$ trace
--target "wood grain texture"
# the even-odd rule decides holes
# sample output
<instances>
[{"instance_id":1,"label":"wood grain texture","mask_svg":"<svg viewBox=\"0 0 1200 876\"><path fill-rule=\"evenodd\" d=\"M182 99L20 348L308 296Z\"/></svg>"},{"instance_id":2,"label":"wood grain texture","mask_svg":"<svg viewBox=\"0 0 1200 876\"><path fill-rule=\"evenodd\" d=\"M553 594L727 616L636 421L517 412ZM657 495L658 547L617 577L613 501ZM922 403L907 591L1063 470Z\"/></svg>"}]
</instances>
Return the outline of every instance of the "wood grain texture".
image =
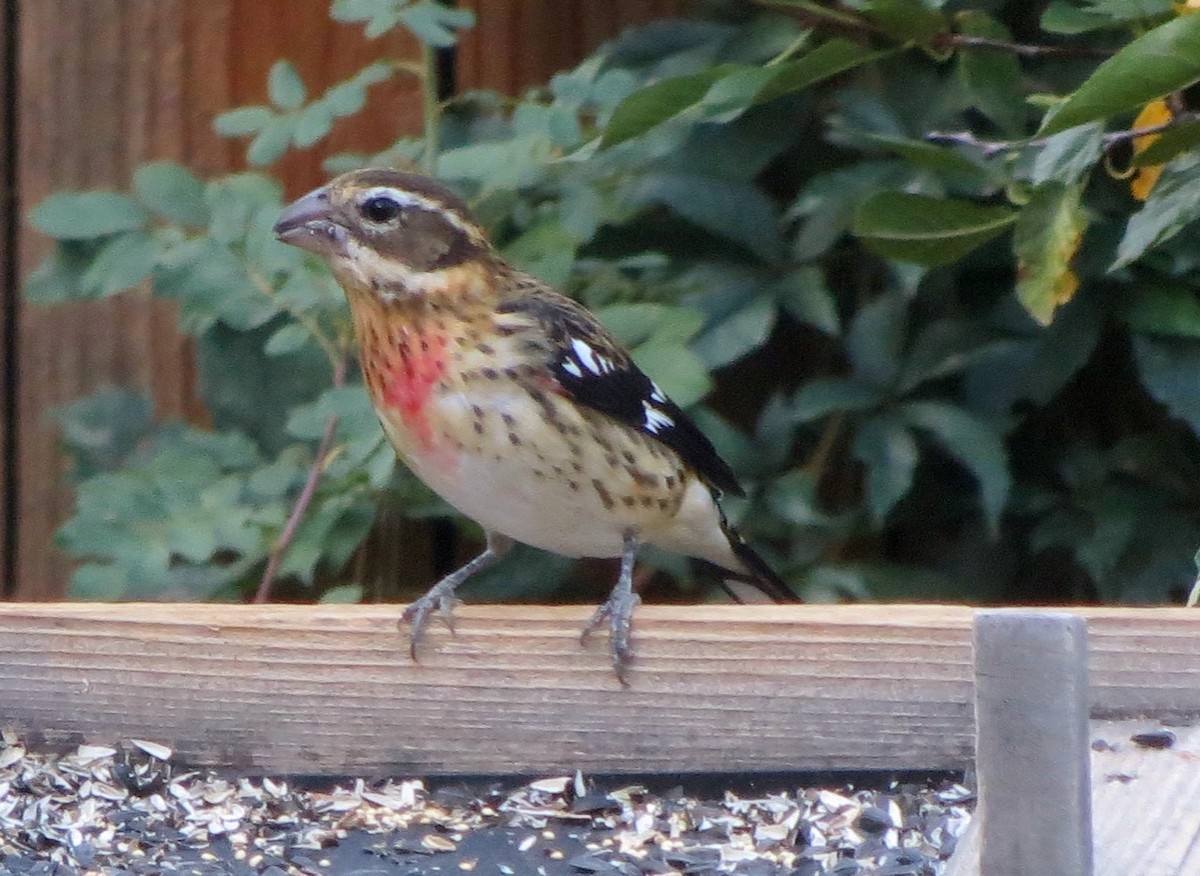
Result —
<instances>
[{"instance_id":1,"label":"wood grain texture","mask_svg":"<svg viewBox=\"0 0 1200 876\"><path fill-rule=\"evenodd\" d=\"M980 823L980 868L992 876L1023 876L1040 871L1065 876L1092 876L1091 794L1088 739L1088 681L1086 620L1072 614L1037 610L992 610L977 612L974 631L976 743L975 760L979 806L975 816Z\"/></svg>"},{"instance_id":2,"label":"wood grain texture","mask_svg":"<svg viewBox=\"0 0 1200 876\"><path fill-rule=\"evenodd\" d=\"M211 131L212 116L236 105L264 102L268 66L279 56L292 59L315 94L380 56L416 57L414 41L399 36L371 42L356 27L328 21L328 0L163 0L133 4L124 0L39 0L20 4L20 61L19 210L24 213L56 190L83 188L126 188L137 165L155 159L178 160L206 176L244 168L244 143L220 139ZM208 417L197 391L193 347L176 329L175 307L141 293L128 293L110 300L50 308L21 307L17 316L20 358L17 418L20 476L17 599L61 598L71 565L53 546L53 533L73 508L69 464L59 448L55 409L104 385L123 385L152 395L158 417L204 423ZM320 163L329 153L351 149L371 151L420 128L419 88L409 76L373 88L365 114L339 123L326 144L291 155L274 169L292 195L322 182ZM24 277L49 250L50 242L25 225L19 237L20 273Z\"/></svg>"},{"instance_id":3,"label":"wood grain texture","mask_svg":"<svg viewBox=\"0 0 1200 876\"><path fill-rule=\"evenodd\" d=\"M15 353L11 346L15 338L14 325L17 290L15 256L12 248L19 219L15 187L13 183L16 155L14 106L9 103L15 95L14 37L16 25L16 7L12 4L2 4L0 8L0 600L7 596L13 586L11 563L13 559L11 539L13 533L9 499L14 486L10 481L10 466L15 464L12 455L13 424L9 408L14 390L10 359Z\"/></svg>"},{"instance_id":4,"label":"wood grain texture","mask_svg":"<svg viewBox=\"0 0 1200 876\"><path fill-rule=\"evenodd\" d=\"M1172 727L1178 741L1170 750L1152 750L1139 747L1130 741L1132 735L1161 728L1161 722L1138 719L1129 721L1091 721L1090 738L1106 744L1091 752L1094 876L1176 876L1200 872L1200 726ZM973 821L960 841L944 876L979 876L980 832L978 821Z\"/></svg>"},{"instance_id":5,"label":"wood grain texture","mask_svg":"<svg viewBox=\"0 0 1200 876\"><path fill-rule=\"evenodd\" d=\"M132 4L121 0L48 0L20 5L20 69L19 200L24 213L58 189L126 187L137 163L156 158L187 159L181 95L185 78L198 72L186 68L184 0ZM128 294L112 300L53 308L21 306L16 320L20 351L17 417L20 475L17 598L50 598L62 595L68 564L52 547L53 532L73 506L68 463L59 449L54 409L103 385L128 385L153 395L161 416L199 418L203 413L195 394L190 346L175 330L174 309L140 294ZM26 224L18 239L22 277L49 251L50 243Z\"/></svg>"},{"instance_id":6,"label":"wood grain texture","mask_svg":"<svg viewBox=\"0 0 1200 876\"><path fill-rule=\"evenodd\" d=\"M460 5L476 14L476 27L463 34L457 55L456 72L459 91L484 88L514 95L548 82L555 73L574 66L605 41L614 37L627 27L683 14L690 5L686 0L609 0L599 3L594 0L464 0Z\"/></svg>"},{"instance_id":7,"label":"wood grain texture","mask_svg":"<svg viewBox=\"0 0 1200 876\"><path fill-rule=\"evenodd\" d=\"M52 743L149 738L172 744L185 762L257 771L326 774L551 772L578 768L596 772L651 772L962 768L969 763L973 747L971 610L934 606L642 606L634 626L638 660L629 690L620 690L610 670L603 636L581 649L576 638L588 607L470 606L460 609L458 635L434 627L415 666L395 628L396 606L281 606L0 604L0 721ZM1200 713L1200 612L1164 610L1086 610L1091 628L1093 710Z\"/></svg>"},{"instance_id":8,"label":"wood grain texture","mask_svg":"<svg viewBox=\"0 0 1200 876\"><path fill-rule=\"evenodd\" d=\"M212 117L227 108L264 101L267 70L276 58L290 58L315 94L379 57L417 58L414 39L398 32L374 41L364 38L360 26L329 21L327 0L160 0L135 4L124 0L26 0L20 3L20 111L18 209L22 214L56 190L99 187L125 188L136 165L154 159L178 160L205 176L243 169L245 142L220 139L211 130ZM53 410L104 385L127 385L153 396L159 417L205 423L207 415L197 392L192 344L175 330L175 308L141 294L126 294L111 300L52 308L20 307L16 320L21 352L16 423L21 481L16 599L60 599L71 565L53 546L53 533L73 509L69 464L60 450ZM465 41L459 57L459 88L490 88L512 93L542 82L627 25L670 14L688 5L682 0L620 0L599 4L578 0L491 0L474 4L480 21ZM321 162L330 152L372 152L421 127L419 88L410 76L371 88L365 113L337 123L327 143L286 156L272 171L291 196L323 181ZM25 225L18 240L20 273L24 277L49 250L49 242ZM391 581L405 569L382 570L379 577ZM386 565L367 558L366 569Z\"/></svg>"}]
</instances>

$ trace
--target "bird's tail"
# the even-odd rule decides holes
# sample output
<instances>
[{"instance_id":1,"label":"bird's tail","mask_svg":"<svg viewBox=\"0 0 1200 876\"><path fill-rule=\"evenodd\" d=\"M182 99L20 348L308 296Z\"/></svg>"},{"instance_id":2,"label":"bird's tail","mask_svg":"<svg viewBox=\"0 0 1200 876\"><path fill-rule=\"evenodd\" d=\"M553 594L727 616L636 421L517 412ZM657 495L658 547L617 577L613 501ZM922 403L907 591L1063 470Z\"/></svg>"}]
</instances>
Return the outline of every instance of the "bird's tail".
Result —
<instances>
[{"instance_id":1,"label":"bird's tail","mask_svg":"<svg viewBox=\"0 0 1200 876\"><path fill-rule=\"evenodd\" d=\"M796 594L782 577L755 551L721 513L721 527L737 560L744 566L748 582L775 601L783 603L799 603L805 601ZM737 601L741 601L733 591L726 587L726 591Z\"/></svg>"}]
</instances>

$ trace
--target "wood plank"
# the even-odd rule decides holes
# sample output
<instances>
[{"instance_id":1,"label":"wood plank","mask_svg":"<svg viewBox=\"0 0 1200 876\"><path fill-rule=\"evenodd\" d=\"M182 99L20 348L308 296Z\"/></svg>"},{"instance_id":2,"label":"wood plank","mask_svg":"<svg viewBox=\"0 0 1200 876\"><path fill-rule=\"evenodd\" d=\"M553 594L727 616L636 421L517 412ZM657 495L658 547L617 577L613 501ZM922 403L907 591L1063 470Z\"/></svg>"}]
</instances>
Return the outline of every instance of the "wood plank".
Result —
<instances>
[{"instance_id":1,"label":"wood plank","mask_svg":"<svg viewBox=\"0 0 1200 876\"><path fill-rule=\"evenodd\" d=\"M182 19L186 0L133 5L119 0L48 0L20 5L20 118L18 195L23 214L56 190L89 187L125 187L136 164L155 158L187 159L181 129L180 95L191 72L181 60L178 46L185 32ZM17 598L42 599L62 596L69 563L53 546L53 532L73 508L69 464L59 449L54 409L103 385L126 385L152 393L163 416L179 416L198 411L189 343L175 331L174 308L137 293L105 301L51 308L20 306L16 317L21 360L16 422L19 431L18 560L16 590ZM19 271L23 277L49 250L51 243L26 225L19 233Z\"/></svg>"},{"instance_id":2,"label":"wood plank","mask_svg":"<svg viewBox=\"0 0 1200 876\"><path fill-rule=\"evenodd\" d=\"M1175 876L1200 872L1200 726L1171 726L1178 740L1170 750L1145 749L1131 742L1132 735L1161 728L1161 722L1143 718L1118 721L1092 720L1090 728L1093 825L1095 876ZM945 876L979 876L980 823L977 819L968 827L947 867Z\"/></svg>"},{"instance_id":3,"label":"wood plank","mask_svg":"<svg viewBox=\"0 0 1200 876\"><path fill-rule=\"evenodd\" d=\"M1023 876L1040 871L1065 876L1092 876L1091 787L1089 775L1087 633L1085 619L1058 611L994 610L977 613L974 632L975 669L976 761L979 801L980 869L992 876Z\"/></svg>"},{"instance_id":4,"label":"wood plank","mask_svg":"<svg viewBox=\"0 0 1200 876\"><path fill-rule=\"evenodd\" d=\"M1106 744L1092 754L1096 876L1125 876L1134 872L1142 876L1167 876L1200 872L1200 726L1171 727L1178 740L1170 750L1147 749L1130 742L1132 735L1160 728L1159 721L1102 722L1093 728L1093 738Z\"/></svg>"},{"instance_id":5,"label":"wood plank","mask_svg":"<svg viewBox=\"0 0 1200 876\"><path fill-rule=\"evenodd\" d=\"M577 634L589 607L469 606L460 609L458 635L434 627L415 666L395 628L396 606L296 606L0 604L0 720L49 742L108 741L131 736L166 741L189 763L262 771L336 774L402 771L422 774L540 772L579 768L603 772L651 772L962 768L971 761L973 747L971 609L939 606L641 606L634 631L639 658L631 690L620 690L609 667L604 637L580 649ZM1198 712L1194 680L1200 676L1200 613L1176 609L1110 610L1086 610L1092 636L1092 709L1101 711Z\"/></svg>"},{"instance_id":6,"label":"wood plank","mask_svg":"<svg viewBox=\"0 0 1200 876\"><path fill-rule=\"evenodd\" d=\"M124 0L42 0L22 4L20 19L21 68L18 208L23 214L56 190L79 188L126 188L136 165L154 159L179 160L208 176L241 167L245 144L221 140L210 130L213 115L232 106L263 101L267 70L277 56L291 55L316 93L380 56L414 57L415 42L401 35L370 42L357 27L328 21L328 0L161 0L155 3L129 3ZM48 308L19 306L17 331L22 353L16 417L22 487L18 500L19 536L15 594L18 599L53 599L62 597L71 562L53 547L53 533L74 508L70 467L59 447L55 409L104 385L125 385L151 394L159 417L203 423L207 417L197 391L192 343L177 332L174 306L134 292L105 301ZM274 169L294 195L324 179L319 163L332 151L373 151L420 127L418 88L412 78L398 77L394 82L374 88L363 116L337 124L328 144L291 156ZM50 242L25 225L19 235L19 274L24 277L50 249Z\"/></svg>"},{"instance_id":7,"label":"wood plank","mask_svg":"<svg viewBox=\"0 0 1200 876\"><path fill-rule=\"evenodd\" d=\"M14 372L11 366L15 361L15 327L17 284L15 245L19 218L15 187L16 136L15 101L16 6L11 3L0 5L0 599L10 595L14 587L14 533L12 478L15 468L12 413L15 402Z\"/></svg>"},{"instance_id":8,"label":"wood plank","mask_svg":"<svg viewBox=\"0 0 1200 876\"><path fill-rule=\"evenodd\" d=\"M491 89L508 94L519 94L529 88L545 84L556 73L574 66L604 42L614 37L627 27L681 14L689 4L684 0L611 0L602 4L589 0L466 0L461 4L476 14L476 26L463 34L457 53L457 75L459 90Z\"/></svg>"}]
</instances>

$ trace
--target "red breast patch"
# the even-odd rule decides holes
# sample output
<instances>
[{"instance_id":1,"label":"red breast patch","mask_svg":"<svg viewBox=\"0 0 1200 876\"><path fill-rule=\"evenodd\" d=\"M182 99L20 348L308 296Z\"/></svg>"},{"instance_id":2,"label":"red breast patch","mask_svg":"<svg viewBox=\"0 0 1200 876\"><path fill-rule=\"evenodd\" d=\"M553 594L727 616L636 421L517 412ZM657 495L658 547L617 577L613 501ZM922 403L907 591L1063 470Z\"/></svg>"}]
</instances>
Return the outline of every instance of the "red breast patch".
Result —
<instances>
[{"instance_id":1,"label":"red breast patch","mask_svg":"<svg viewBox=\"0 0 1200 876\"><path fill-rule=\"evenodd\" d=\"M434 388L444 375L446 368L446 337L439 335L421 334L403 327L400 338L382 381L382 402L398 411L404 424L415 435L422 449L431 449L433 445L433 432L428 416L427 405Z\"/></svg>"}]
</instances>

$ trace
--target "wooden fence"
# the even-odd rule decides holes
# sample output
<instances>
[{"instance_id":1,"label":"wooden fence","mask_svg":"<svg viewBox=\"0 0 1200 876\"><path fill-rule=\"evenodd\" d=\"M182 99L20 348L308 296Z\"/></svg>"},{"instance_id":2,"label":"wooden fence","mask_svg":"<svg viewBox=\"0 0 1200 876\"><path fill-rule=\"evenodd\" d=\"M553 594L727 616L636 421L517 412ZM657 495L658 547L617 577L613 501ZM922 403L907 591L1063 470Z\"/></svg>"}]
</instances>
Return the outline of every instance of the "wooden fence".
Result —
<instances>
[{"instance_id":1,"label":"wooden fence","mask_svg":"<svg viewBox=\"0 0 1200 876\"><path fill-rule=\"evenodd\" d=\"M126 187L137 164L158 158L179 161L207 176L241 168L243 144L224 140L212 133L211 118L225 108L263 100L268 67L279 57L292 59L313 91L323 89L381 55L416 57L417 45L399 33L371 43L358 27L330 22L325 0L20 0L0 10L0 100L0 168L0 251L17 250L0 261L0 471L0 569L8 569L0 593L21 599L51 599L63 595L69 561L52 547L53 532L73 508L68 465L58 447L54 408L108 384L134 387L153 395L159 417L204 422L206 414L196 392L192 347L176 330L173 307L132 293L108 301L51 308L29 307L19 303L18 283L47 252L49 242L21 222L26 211L56 190L87 187ZM466 36L456 55L455 77L458 89L488 88L513 93L547 79L629 24L663 17L682 9L685 0L462 0L477 13L477 27ZM283 159L275 169L292 195L322 182L321 160L331 152L380 148L403 132L418 131L421 119L415 82L398 80L372 90L368 112L338 125L326 144Z\"/></svg>"}]
</instances>

